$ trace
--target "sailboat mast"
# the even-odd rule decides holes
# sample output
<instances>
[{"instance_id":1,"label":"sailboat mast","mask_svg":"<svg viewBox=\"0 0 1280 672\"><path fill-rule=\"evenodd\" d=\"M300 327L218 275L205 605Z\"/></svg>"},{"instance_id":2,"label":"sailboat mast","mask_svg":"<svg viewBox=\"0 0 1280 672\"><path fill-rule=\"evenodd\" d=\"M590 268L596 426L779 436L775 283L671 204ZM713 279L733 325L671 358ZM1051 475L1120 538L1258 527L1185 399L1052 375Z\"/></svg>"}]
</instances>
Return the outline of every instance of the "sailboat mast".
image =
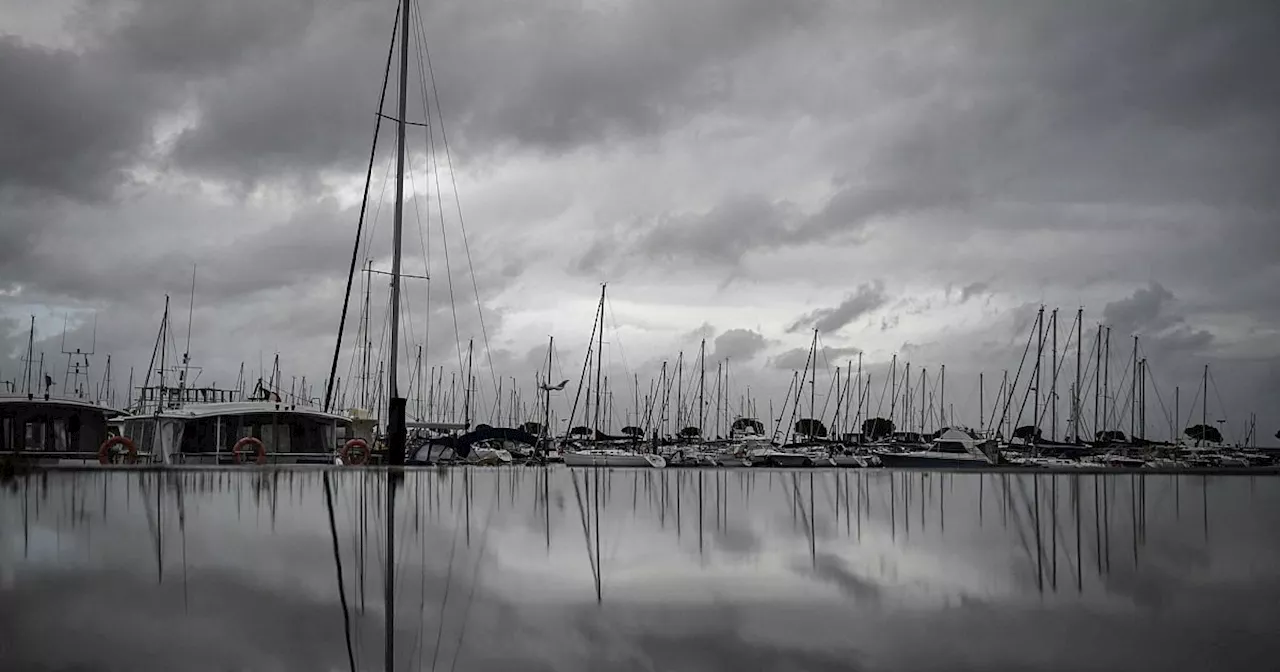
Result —
<instances>
[{"instance_id":1,"label":"sailboat mast","mask_svg":"<svg viewBox=\"0 0 1280 672\"><path fill-rule=\"evenodd\" d=\"M863 356L861 351L858 354L858 403L857 414L855 420L855 431L861 434L861 425L863 401L863 383L862 360Z\"/></svg>"},{"instance_id":2,"label":"sailboat mast","mask_svg":"<svg viewBox=\"0 0 1280 672\"><path fill-rule=\"evenodd\" d=\"M1079 444L1081 406L1080 402L1081 390L1082 340L1083 308L1078 308L1076 321L1077 333L1077 344L1075 378L1072 418L1073 426L1073 442Z\"/></svg>"},{"instance_id":3,"label":"sailboat mast","mask_svg":"<svg viewBox=\"0 0 1280 672\"><path fill-rule=\"evenodd\" d=\"M548 354L547 363L547 371L544 383L544 418L541 436L546 437L550 435L550 403L551 387L550 383L552 372L552 356L554 344L554 336L549 336Z\"/></svg>"},{"instance_id":4,"label":"sailboat mast","mask_svg":"<svg viewBox=\"0 0 1280 672\"><path fill-rule=\"evenodd\" d=\"M1038 439L1041 407L1040 401L1042 356L1044 344L1044 327L1043 323L1044 309L1042 305L1037 314L1036 326L1037 332L1037 357L1034 370L1034 392L1033 413L1032 417L1033 425L1031 439L1034 441Z\"/></svg>"},{"instance_id":5,"label":"sailboat mast","mask_svg":"<svg viewBox=\"0 0 1280 672\"><path fill-rule=\"evenodd\" d=\"M26 360L25 377L25 392L29 395L33 394L31 378L33 360L34 360L33 354L34 336L35 316L31 315L28 345Z\"/></svg>"},{"instance_id":6,"label":"sailboat mast","mask_svg":"<svg viewBox=\"0 0 1280 672\"><path fill-rule=\"evenodd\" d=\"M1051 388L1049 397L1051 405L1050 417L1051 421L1051 441L1057 441L1057 422L1058 400L1057 392L1058 372L1058 307L1052 310L1051 323Z\"/></svg>"},{"instance_id":7,"label":"sailboat mast","mask_svg":"<svg viewBox=\"0 0 1280 672\"><path fill-rule=\"evenodd\" d=\"M1138 351L1138 335L1133 336L1133 345L1131 365L1130 420L1130 430L1129 434L1131 440L1137 436L1137 393L1138 363L1137 353Z\"/></svg>"},{"instance_id":8,"label":"sailboat mast","mask_svg":"<svg viewBox=\"0 0 1280 672\"><path fill-rule=\"evenodd\" d=\"M1207 392L1208 374L1209 368L1207 364L1204 367L1204 371L1202 379L1203 392L1202 393L1202 419L1200 436L1207 439ZM1197 447L1201 444L1197 439Z\"/></svg>"},{"instance_id":9,"label":"sailboat mast","mask_svg":"<svg viewBox=\"0 0 1280 672\"><path fill-rule=\"evenodd\" d=\"M984 395L984 373L980 371L979 376L979 433L981 435L985 428L985 420L984 416L985 412Z\"/></svg>"},{"instance_id":10,"label":"sailboat mast","mask_svg":"<svg viewBox=\"0 0 1280 672\"><path fill-rule=\"evenodd\" d=\"M1109 431L1110 419L1110 400L1109 377L1110 351L1110 340L1111 328L1108 326L1105 331L1105 343L1103 389L1103 431Z\"/></svg>"},{"instance_id":11,"label":"sailboat mast","mask_svg":"<svg viewBox=\"0 0 1280 672\"><path fill-rule=\"evenodd\" d=\"M596 373L594 421L594 427L597 439L600 432L601 386L603 354L602 350L603 346L604 310L606 285L602 284L600 303L598 313L598 319L596 361Z\"/></svg>"},{"instance_id":12,"label":"sailboat mast","mask_svg":"<svg viewBox=\"0 0 1280 672\"><path fill-rule=\"evenodd\" d=\"M390 299L389 342L390 349L388 373L388 451L389 463L398 465L403 463L405 438L404 429L405 400L401 397L398 386L398 374L400 315L401 267L404 209L405 157L407 98L408 47L411 3L405 0L401 13L400 60L397 118L396 122L397 138L395 201L393 215L393 233ZM388 668L390 668L390 649L388 649ZM388 632L388 642L390 638L390 626Z\"/></svg>"},{"instance_id":13,"label":"sailboat mast","mask_svg":"<svg viewBox=\"0 0 1280 672\"><path fill-rule=\"evenodd\" d=\"M705 421L705 338L701 340L700 346L699 365L700 363L698 400L699 406L698 420L699 438L701 439Z\"/></svg>"},{"instance_id":14,"label":"sailboat mast","mask_svg":"<svg viewBox=\"0 0 1280 672\"><path fill-rule=\"evenodd\" d=\"M945 364L941 365L939 388L939 431L947 426L944 412L946 408L945 403L945 383L946 379L945 375L946 369Z\"/></svg>"}]
</instances>

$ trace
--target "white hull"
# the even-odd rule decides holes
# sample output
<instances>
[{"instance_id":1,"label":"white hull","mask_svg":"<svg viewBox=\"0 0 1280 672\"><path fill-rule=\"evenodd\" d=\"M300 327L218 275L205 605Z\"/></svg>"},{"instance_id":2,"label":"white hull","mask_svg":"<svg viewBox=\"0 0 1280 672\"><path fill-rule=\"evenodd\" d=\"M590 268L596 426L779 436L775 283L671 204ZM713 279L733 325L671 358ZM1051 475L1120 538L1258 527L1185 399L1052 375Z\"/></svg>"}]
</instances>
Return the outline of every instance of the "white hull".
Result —
<instances>
[{"instance_id":1,"label":"white hull","mask_svg":"<svg viewBox=\"0 0 1280 672\"><path fill-rule=\"evenodd\" d=\"M968 454L927 451L914 451L906 453L895 453L885 452L876 454L884 466L890 468L939 468L943 469L962 468L986 468L991 466L990 462L982 457Z\"/></svg>"},{"instance_id":2,"label":"white hull","mask_svg":"<svg viewBox=\"0 0 1280 672\"><path fill-rule=\"evenodd\" d=\"M563 454L565 466L576 467L621 467L662 468L666 466L666 461L661 456L649 454L631 453L623 451L572 451Z\"/></svg>"}]
</instances>

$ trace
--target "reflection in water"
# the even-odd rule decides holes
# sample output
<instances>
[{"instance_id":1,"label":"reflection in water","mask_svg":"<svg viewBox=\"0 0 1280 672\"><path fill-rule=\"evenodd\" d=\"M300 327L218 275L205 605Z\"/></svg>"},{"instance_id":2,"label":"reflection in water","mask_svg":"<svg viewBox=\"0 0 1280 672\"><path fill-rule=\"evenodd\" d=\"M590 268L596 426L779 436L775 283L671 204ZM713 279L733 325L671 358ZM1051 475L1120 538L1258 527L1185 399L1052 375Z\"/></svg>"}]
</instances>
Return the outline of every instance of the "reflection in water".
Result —
<instances>
[{"instance_id":1,"label":"reflection in water","mask_svg":"<svg viewBox=\"0 0 1280 672\"><path fill-rule=\"evenodd\" d=\"M383 669L387 655L395 669L894 669L1129 667L1251 667L1280 653L1272 632L1280 596L1280 479L1262 477L976 473L873 471L466 469L407 471L389 486L386 472L349 470L48 472L9 482L0 494L0 624L13 643L0 648L0 668L221 669ZM1187 512L1183 498L1200 500Z\"/></svg>"}]
</instances>

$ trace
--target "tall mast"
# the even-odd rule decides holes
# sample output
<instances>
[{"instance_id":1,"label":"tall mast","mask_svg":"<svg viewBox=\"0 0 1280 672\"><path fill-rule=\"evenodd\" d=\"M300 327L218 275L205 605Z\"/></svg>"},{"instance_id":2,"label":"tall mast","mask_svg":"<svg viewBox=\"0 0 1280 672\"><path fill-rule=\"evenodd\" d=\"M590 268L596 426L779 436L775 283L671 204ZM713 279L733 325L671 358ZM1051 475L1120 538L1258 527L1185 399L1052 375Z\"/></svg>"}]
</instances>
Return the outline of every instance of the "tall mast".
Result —
<instances>
[{"instance_id":1,"label":"tall mast","mask_svg":"<svg viewBox=\"0 0 1280 672\"><path fill-rule=\"evenodd\" d=\"M676 424L678 425L675 429L677 434L684 429L683 383L683 351L679 351L676 370L677 393Z\"/></svg>"},{"instance_id":2,"label":"tall mast","mask_svg":"<svg viewBox=\"0 0 1280 672\"><path fill-rule=\"evenodd\" d=\"M34 361L33 351L34 339L35 315L31 315L28 345L26 360L25 377L25 392L29 395L33 394L32 381L31 383L32 365Z\"/></svg>"},{"instance_id":3,"label":"tall mast","mask_svg":"<svg viewBox=\"0 0 1280 672\"><path fill-rule=\"evenodd\" d=\"M698 400L699 406L698 418L699 438L703 439L703 435L705 420L705 338L702 338L700 346L699 365L700 363Z\"/></svg>"},{"instance_id":4,"label":"tall mast","mask_svg":"<svg viewBox=\"0 0 1280 672\"><path fill-rule=\"evenodd\" d=\"M1051 337L1052 346L1051 363L1052 368L1050 397L1051 405L1051 441L1057 441L1057 421L1058 399L1057 392L1058 370L1058 344L1057 340L1058 330L1058 307L1052 310L1051 322L1052 326Z\"/></svg>"},{"instance_id":5,"label":"tall mast","mask_svg":"<svg viewBox=\"0 0 1280 672\"><path fill-rule=\"evenodd\" d=\"M809 433L811 440L815 431L814 423L816 420L816 389L817 347L818 330L815 326L813 341L811 348L812 365L810 375L811 379L810 383L811 395Z\"/></svg>"},{"instance_id":6,"label":"tall mast","mask_svg":"<svg viewBox=\"0 0 1280 672\"><path fill-rule=\"evenodd\" d=\"M1034 370L1034 389L1032 440L1034 441L1038 439L1041 406L1040 401L1042 355L1044 343L1044 335L1043 322L1044 308L1042 305L1037 314L1036 326L1037 332L1037 357Z\"/></svg>"},{"instance_id":7,"label":"tall mast","mask_svg":"<svg viewBox=\"0 0 1280 672\"><path fill-rule=\"evenodd\" d=\"M371 366L370 315L371 282L372 278L372 261L368 260L366 264L364 306L362 316L362 330L361 345L363 350L362 359L361 384L361 408L368 411L372 406L369 397L370 370Z\"/></svg>"},{"instance_id":8,"label":"tall mast","mask_svg":"<svg viewBox=\"0 0 1280 672\"><path fill-rule=\"evenodd\" d=\"M1137 356L1138 346L1138 335L1133 336L1133 345L1131 367L1130 415L1130 440L1134 439L1137 434L1137 396L1138 360Z\"/></svg>"},{"instance_id":9,"label":"tall mast","mask_svg":"<svg viewBox=\"0 0 1280 672\"><path fill-rule=\"evenodd\" d=\"M946 369L945 364L941 364L939 391L939 431L947 426L945 418L943 414L946 408L945 403L945 384L946 380L945 373ZM954 418L951 419L954 423Z\"/></svg>"},{"instance_id":10,"label":"tall mast","mask_svg":"<svg viewBox=\"0 0 1280 672\"><path fill-rule=\"evenodd\" d=\"M714 417L714 427L713 432L717 435L719 434L721 422L720 418L721 414L721 407L723 395L722 383L723 379L723 361L717 363L716 405Z\"/></svg>"},{"instance_id":11,"label":"tall mast","mask_svg":"<svg viewBox=\"0 0 1280 672\"><path fill-rule=\"evenodd\" d=\"M925 403L927 371L927 367L922 367L920 378L920 396L919 400L920 406L920 433L922 439L925 432L926 426L926 415L928 403Z\"/></svg>"},{"instance_id":12,"label":"tall mast","mask_svg":"<svg viewBox=\"0 0 1280 672\"><path fill-rule=\"evenodd\" d=\"M863 391L862 358L862 352L858 352L858 403L857 414L855 418L855 432L861 433L861 419L863 400Z\"/></svg>"},{"instance_id":13,"label":"tall mast","mask_svg":"<svg viewBox=\"0 0 1280 672\"><path fill-rule=\"evenodd\" d=\"M1078 307L1077 318L1077 344L1075 378L1073 397L1073 410L1072 414L1073 422L1073 443L1079 443L1080 425L1080 412L1082 349L1082 335L1083 309Z\"/></svg>"},{"instance_id":14,"label":"tall mast","mask_svg":"<svg viewBox=\"0 0 1280 672\"><path fill-rule=\"evenodd\" d=\"M548 354L547 361L547 370L544 385L544 419L542 429L539 436L544 437L550 436L550 406L552 363L552 357L554 342L554 336L549 336Z\"/></svg>"},{"instance_id":15,"label":"tall mast","mask_svg":"<svg viewBox=\"0 0 1280 672\"><path fill-rule=\"evenodd\" d=\"M1104 361L1103 394L1103 431L1109 431L1110 419L1110 399L1109 378L1110 350L1110 340L1111 328L1108 326L1105 331L1105 339L1104 344L1105 348Z\"/></svg>"},{"instance_id":16,"label":"tall mast","mask_svg":"<svg viewBox=\"0 0 1280 672\"><path fill-rule=\"evenodd\" d=\"M396 125L397 133L396 178L393 223L392 261L390 298L390 349L388 373L388 457L391 464L398 465L403 463L405 442L404 425L405 402L398 389L398 374L402 241L403 235L406 125L409 26L411 22L412 2L404 0L401 15L399 89ZM390 646L392 629L391 625L392 613L388 613L388 649L387 668L391 669ZM389 590L391 585L391 576L389 572L387 580Z\"/></svg>"},{"instance_id":17,"label":"tall mast","mask_svg":"<svg viewBox=\"0 0 1280 672\"><path fill-rule=\"evenodd\" d=\"M1096 362L1094 375L1095 381L1095 404L1093 420L1095 425L1094 429L1095 435L1095 439L1098 438L1098 432L1103 431L1103 427L1100 421L1100 413L1102 370L1102 349L1103 325L1099 323L1097 335L1095 339L1095 358Z\"/></svg>"},{"instance_id":18,"label":"tall mast","mask_svg":"<svg viewBox=\"0 0 1280 672\"><path fill-rule=\"evenodd\" d=\"M165 359L168 334L167 335L169 311L169 296L166 294L164 312L162 318L159 346L160 350L159 354L160 362L159 373L160 401L157 407L158 414L163 408L165 393Z\"/></svg>"},{"instance_id":19,"label":"tall mast","mask_svg":"<svg viewBox=\"0 0 1280 672\"><path fill-rule=\"evenodd\" d=\"M979 372L979 431L981 435L985 428L984 425L985 421L984 416L984 376L983 372Z\"/></svg>"},{"instance_id":20,"label":"tall mast","mask_svg":"<svg viewBox=\"0 0 1280 672\"><path fill-rule=\"evenodd\" d=\"M910 424L913 420L911 390L911 375L910 362L906 362L903 383L903 428L906 432L911 430Z\"/></svg>"},{"instance_id":21,"label":"tall mast","mask_svg":"<svg viewBox=\"0 0 1280 672\"><path fill-rule=\"evenodd\" d=\"M898 390L897 387L896 364L897 356L895 352L891 360L891 374L890 395L891 399L890 418L890 424L896 423L896 406ZM884 397L882 393L881 399Z\"/></svg>"},{"instance_id":22,"label":"tall mast","mask_svg":"<svg viewBox=\"0 0 1280 672\"><path fill-rule=\"evenodd\" d=\"M464 423L469 428L471 423L472 411L471 407L473 395L473 377L472 372L473 350L473 339L469 339L467 361L467 369L466 378L464 382L465 387L464 392Z\"/></svg>"},{"instance_id":23,"label":"tall mast","mask_svg":"<svg viewBox=\"0 0 1280 672\"><path fill-rule=\"evenodd\" d=\"M606 285L602 284L598 319L596 361L596 371L594 429L598 438L600 431L601 389L601 384L603 353L602 351L603 343L604 308Z\"/></svg>"},{"instance_id":24,"label":"tall mast","mask_svg":"<svg viewBox=\"0 0 1280 672\"><path fill-rule=\"evenodd\" d=\"M1207 392L1208 372L1209 368L1207 364L1204 367L1204 371L1202 379L1203 392L1202 393L1202 409L1201 436L1205 438L1207 429ZM1198 439L1197 446L1201 445Z\"/></svg>"}]
</instances>

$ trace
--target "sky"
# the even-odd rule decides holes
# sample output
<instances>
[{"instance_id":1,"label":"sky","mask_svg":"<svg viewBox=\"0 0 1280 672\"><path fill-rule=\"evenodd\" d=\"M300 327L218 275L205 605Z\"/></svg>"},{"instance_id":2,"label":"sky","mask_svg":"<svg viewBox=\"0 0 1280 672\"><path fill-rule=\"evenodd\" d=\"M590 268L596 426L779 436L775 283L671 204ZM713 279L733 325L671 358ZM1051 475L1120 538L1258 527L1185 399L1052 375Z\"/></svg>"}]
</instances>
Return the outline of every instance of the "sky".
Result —
<instances>
[{"instance_id":1,"label":"sky","mask_svg":"<svg viewBox=\"0 0 1280 672\"><path fill-rule=\"evenodd\" d=\"M940 399L939 371L946 364L945 411L963 425L989 423L1003 373L1019 378L1015 414L1028 381L1016 373L1039 307L1059 310L1058 437L1066 434L1076 354L1071 325L1082 307L1086 361L1100 322L1111 328L1112 428L1129 429L1127 374L1136 334L1148 368L1148 436L1198 422L1204 365L1210 366L1207 418L1240 439L1256 413L1259 444L1275 445L1280 423L1280 201L1272 184L1280 169L1280 84L1271 71L1280 58L1280 13L1271 2L833 1L704 0L691 2L447 0L414 4L407 115L410 174L403 249L405 279L402 388L422 346L424 365L456 373L471 341L481 417L493 418L499 381L507 393L514 377L527 405L551 335L555 337L554 381L579 378L601 283L608 283L604 358L619 429L662 368L684 352L684 387L696 386L697 352L706 338L707 394L727 358L729 416L750 392L758 416L777 415L818 329L820 349L814 404L827 405L833 367L863 361L876 411L888 413L883 387L893 356ZM171 357L186 350L188 315L198 385L233 386L242 362L251 380L278 355L285 389L305 378L318 397L334 350L396 7L395 0L127 0L0 2L0 379L22 381L30 319L36 318L35 352L61 386L68 348L94 349L90 378L98 384L110 353L115 388L146 375L167 294L173 315ZM384 121L378 140L360 259L390 269L394 129ZM384 359L386 277L373 275L373 360ZM352 399L359 287L337 371ZM1092 368L1083 405L1092 418ZM395 76L384 114L395 115ZM554 402L567 415L572 393Z\"/></svg>"}]
</instances>

